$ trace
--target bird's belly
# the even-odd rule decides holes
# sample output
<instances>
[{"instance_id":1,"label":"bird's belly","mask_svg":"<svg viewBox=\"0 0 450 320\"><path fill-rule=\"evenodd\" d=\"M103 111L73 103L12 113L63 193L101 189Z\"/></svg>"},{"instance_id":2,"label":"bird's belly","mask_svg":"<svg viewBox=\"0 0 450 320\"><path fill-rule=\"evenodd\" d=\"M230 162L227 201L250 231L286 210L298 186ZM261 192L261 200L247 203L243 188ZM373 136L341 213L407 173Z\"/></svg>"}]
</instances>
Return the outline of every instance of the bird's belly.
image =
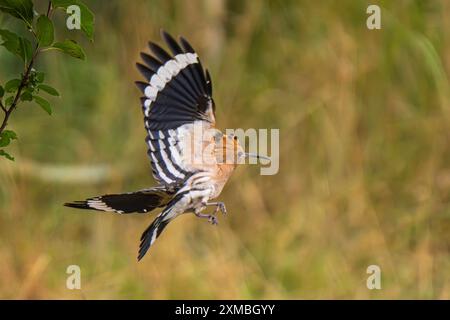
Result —
<instances>
[{"instance_id":1,"label":"bird's belly","mask_svg":"<svg viewBox=\"0 0 450 320\"><path fill-rule=\"evenodd\" d=\"M225 185L226 181L216 181L213 185L213 191L211 192L210 199L214 199L218 197L221 193Z\"/></svg>"}]
</instances>

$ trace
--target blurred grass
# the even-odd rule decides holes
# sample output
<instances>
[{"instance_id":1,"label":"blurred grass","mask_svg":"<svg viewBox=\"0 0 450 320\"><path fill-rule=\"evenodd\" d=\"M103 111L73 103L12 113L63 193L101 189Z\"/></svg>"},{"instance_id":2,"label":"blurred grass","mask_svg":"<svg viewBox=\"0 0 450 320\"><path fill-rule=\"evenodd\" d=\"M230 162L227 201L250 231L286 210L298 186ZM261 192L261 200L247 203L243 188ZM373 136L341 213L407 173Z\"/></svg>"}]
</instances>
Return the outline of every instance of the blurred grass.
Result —
<instances>
[{"instance_id":1,"label":"blurred grass","mask_svg":"<svg viewBox=\"0 0 450 320\"><path fill-rule=\"evenodd\" d=\"M9 124L21 138L11 151L16 157L16 163L0 162L0 298L151 298L358 298L450 298L450 148L449 138L450 102L448 76L450 68L450 4L446 1L242 1L232 0L194 1L88 1L96 14L96 38L93 44L86 43L88 62L79 62L51 53L37 65L48 72L48 82L57 86L63 98L53 100L55 114L50 118L34 105L22 105ZM138 238L154 216L117 216L92 212L79 212L62 207L63 202L109 192L130 191L152 185L137 90L132 82L140 78L133 65L149 39L158 39L159 27L186 36L200 53L204 63L212 72L220 128L281 128L280 171L276 176L260 176L257 166L239 168L221 196L230 214L215 228L187 214L173 222L141 264L136 263ZM370 32L365 25L367 5L375 3L382 5L382 30ZM66 267L77 263L82 269L82 291L66 290ZM374 263L382 268L382 290L369 291L366 287L366 267ZM0 49L1 83L16 71L14 58ZM104 170L94 179L77 179L80 167Z\"/></svg>"}]
</instances>

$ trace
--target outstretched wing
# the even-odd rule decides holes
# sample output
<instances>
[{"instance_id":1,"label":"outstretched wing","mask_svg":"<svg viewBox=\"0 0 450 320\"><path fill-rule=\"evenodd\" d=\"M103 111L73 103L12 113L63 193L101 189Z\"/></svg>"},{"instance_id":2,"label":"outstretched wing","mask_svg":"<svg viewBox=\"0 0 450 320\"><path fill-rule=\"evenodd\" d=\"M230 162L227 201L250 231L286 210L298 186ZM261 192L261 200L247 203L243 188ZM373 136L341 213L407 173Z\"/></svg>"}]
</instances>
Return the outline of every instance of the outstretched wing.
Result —
<instances>
[{"instance_id":1,"label":"outstretched wing","mask_svg":"<svg viewBox=\"0 0 450 320\"><path fill-rule=\"evenodd\" d=\"M180 36L180 44L166 32L161 30L161 36L171 50L172 55L154 43L148 43L154 56L144 53L140 53L145 65L137 62L137 67L146 79L146 82L135 82L145 95L141 99L146 129L148 134L146 139L154 177L161 184L171 187L179 186L197 170L188 160L190 156L185 149L186 139L193 136L192 129L200 124L207 128L215 127L214 103L212 96L212 85L209 73L204 70L196 53L189 43Z\"/></svg>"},{"instance_id":2,"label":"outstretched wing","mask_svg":"<svg viewBox=\"0 0 450 320\"><path fill-rule=\"evenodd\" d=\"M137 212L140 213L147 213L157 208L166 206L175 194L161 186L151 188L139 191L121 194L112 194L99 196L80 201L75 201L70 203L66 203L65 206L80 209L87 209L92 210L114 212L122 214L133 213Z\"/></svg>"}]
</instances>

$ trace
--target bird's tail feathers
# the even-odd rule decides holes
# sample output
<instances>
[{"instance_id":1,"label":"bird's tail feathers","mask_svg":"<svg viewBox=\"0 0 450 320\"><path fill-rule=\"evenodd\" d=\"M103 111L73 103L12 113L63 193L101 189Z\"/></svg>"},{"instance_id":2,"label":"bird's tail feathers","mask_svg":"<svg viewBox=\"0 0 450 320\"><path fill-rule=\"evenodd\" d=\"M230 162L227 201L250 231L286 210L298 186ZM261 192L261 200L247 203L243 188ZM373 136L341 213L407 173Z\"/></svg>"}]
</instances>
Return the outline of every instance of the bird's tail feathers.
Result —
<instances>
[{"instance_id":1,"label":"bird's tail feathers","mask_svg":"<svg viewBox=\"0 0 450 320\"><path fill-rule=\"evenodd\" d=\"M168 203L166 208L158 215L152 223L143 233L141 237L140 247L139 248L138 261L142 259L149 249L160 235L170 221L171 221L175 218L180 214L184 212L186 204L188 200L182 193L176 196Z\"/></svg>"},{"instance_id":2,"label":"bird's tail feathers","mask_svg":"<svg viewBox=\"0 0 450 320\"><path fill-rule=\"evenodd\" d=\"M161 213L143 233L141 237L141 241L139 249L138 258L139 262L145 255L150 247L159 236L168 224L172 219L168 219L164 220L164 217Z\"/></svg>"},{"instance_id":3,"label":"bird's tail feathers","mask_svg":"<svg viewBox=\"0 0 450 320\"><path fill-rule=\"evenodd\" d=\"M133 192L121 194L112 194L95 197L80 201L76 201L64 204L65 206L80 209L85 209L101 211L114 212L122 214L138 212L139 213L144 213L152 211L156 208L165 206L173 198L173 193L167 190L163 187L154 187L154 188Z\"/></svg>"}]
</instances>

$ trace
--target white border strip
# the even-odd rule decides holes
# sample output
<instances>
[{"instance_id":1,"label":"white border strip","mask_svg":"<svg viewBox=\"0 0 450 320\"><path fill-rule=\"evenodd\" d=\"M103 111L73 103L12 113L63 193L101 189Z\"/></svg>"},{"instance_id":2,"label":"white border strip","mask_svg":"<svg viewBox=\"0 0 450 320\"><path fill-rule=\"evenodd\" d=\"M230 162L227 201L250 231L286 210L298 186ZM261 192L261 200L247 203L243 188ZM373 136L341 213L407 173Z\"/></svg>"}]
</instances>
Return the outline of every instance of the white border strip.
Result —
<instances>
[{"instance_id":1,"label":"white border strip","mask_svg":"<svg viewBox=\"0 0 450 320\"><path fill-rule=\"evenodd\" d=\"M144 113L147 118L149 115L150 107L152 102L156 100L158 93L163 90L166 84L173 78L182 70L189 65L194 64L198 62L198 55L195 53L187 53L183 54L178 54L172 59L168 61L158 69L156 73L152 76L149 82L149 86L146 87L144 93L147 98L144 102Z\"/></svg>"}]
</instances>

